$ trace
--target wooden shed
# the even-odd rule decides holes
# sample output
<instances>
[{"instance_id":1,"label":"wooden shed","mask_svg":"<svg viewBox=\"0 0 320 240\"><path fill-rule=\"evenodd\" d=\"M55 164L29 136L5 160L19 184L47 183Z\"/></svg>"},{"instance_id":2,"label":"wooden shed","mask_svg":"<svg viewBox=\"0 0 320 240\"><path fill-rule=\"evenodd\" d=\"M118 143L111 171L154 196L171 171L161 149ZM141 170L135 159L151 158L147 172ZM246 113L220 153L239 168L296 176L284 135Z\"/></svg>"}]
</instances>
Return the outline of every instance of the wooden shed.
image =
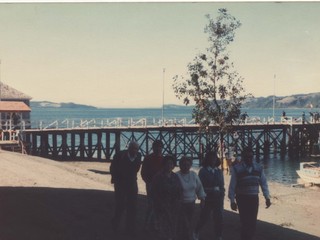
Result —
<instances>
[{"instance_id":1,"label":"wooden shed","mask_svg":"<svg viewBox=\"0 0 320 240\"><path fill-rule=\"evenodd\" d=\"M30 128L30 114L31 110L30 107L30 103L31 97L7 85L0 81L0 129L4 130L8 130L21 129Z\"/></svg>"}]
</instances>

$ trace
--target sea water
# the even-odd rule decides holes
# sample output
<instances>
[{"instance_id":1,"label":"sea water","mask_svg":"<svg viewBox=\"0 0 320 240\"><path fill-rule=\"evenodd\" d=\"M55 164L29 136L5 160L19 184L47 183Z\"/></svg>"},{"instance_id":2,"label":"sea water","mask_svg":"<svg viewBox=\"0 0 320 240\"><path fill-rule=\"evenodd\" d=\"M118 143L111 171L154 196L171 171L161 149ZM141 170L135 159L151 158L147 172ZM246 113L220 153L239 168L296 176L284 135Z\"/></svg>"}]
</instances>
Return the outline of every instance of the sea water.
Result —
<instances>
[{"instance_id":1,"label":"sea water","mask_svg":"<svg viewBox=\"0 0 320 240\"><path fill-rule=\"evenodd\" d=\"M192 108L188 107L172 107L170 108L158 108L110 108L106 109L76 108L32 108L31 117L31 123L33 128L36 128L41 123L49 124L55 121L73 120L110 119L120 118L124 121L131 119L137 119L146 118L148 122L157 121L163 117L166 119L184 119L188 122L192 120ZM256 159L262 163L263 163L267 179L284 184L293 184L297 183L298 176L295 170L298 170L300 161L310 161L310 159L289 158L288 156L281 158L279 154L272 154L266 158ZM307 109L243 109L242 112L246 112L251 117L258 117L261 119L267 119L274 116L276 121L280 121L283 111L286 111L286 116L295 119L301 118L304 111L307 119L309 118L309 112L313 112L317 110Z\"/></svg>"},{"instance_id":2,"label":"sea water","mask_svg":"<svg viewBox=\"0 0 320 240\"><path fill-rule=\"evenodd\" d=\"M177 107L165 108L162 115L162 108L105 108L107 109L99 108L96 109L92 108L39 108L33 107L31 114L31 121L35 124L41 121L50 122L50 121L70 119L111 119L118 118L127 119L132 118L137 119L141 118L154 119L160 119L163 117L167 119L180 119L185 118L190 122L192 119L192 107ZM275 109L273 115L273 109L243 109L242 112L246 112L251 117L258 117L261 119L267 119L275 116L275 121L279 121L282 116L282 112L285 111L287 117L291 117L295 119L301 118L302 114L305 113L307 120L308 118L309 112L313 112L318 110L306 109Z\"/></svg>"}]
</instances>

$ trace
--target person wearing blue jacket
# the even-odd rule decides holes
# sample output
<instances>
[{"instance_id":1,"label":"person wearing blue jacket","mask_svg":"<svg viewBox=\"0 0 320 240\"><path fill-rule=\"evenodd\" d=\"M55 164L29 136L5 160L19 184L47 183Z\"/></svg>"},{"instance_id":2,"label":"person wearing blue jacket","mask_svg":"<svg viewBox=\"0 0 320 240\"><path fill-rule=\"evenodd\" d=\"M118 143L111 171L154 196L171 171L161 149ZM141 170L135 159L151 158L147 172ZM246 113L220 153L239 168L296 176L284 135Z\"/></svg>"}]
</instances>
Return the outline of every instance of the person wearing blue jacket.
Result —
<instances>
[{"instance_id":1,"label":"person wearing blue jacket","mask_svg":"<svg viewBox=\"0 0 320 240\"><path fill-rule=\"evenodd\" d=\"M195 240L199 239L199 233L202 228L207 222L209 218L211 213L213 218L215 235L217 240L222 240L223 218L223 210L225 190L224 183L224 178L222 170L218 167L220 164L220 160L218 159L217 152L211 151L206 154L203 165L198 174L203 186L206 196L204 205L201 210L200 217L196 225L193 237Z\"/></svg>"}]
</instances>

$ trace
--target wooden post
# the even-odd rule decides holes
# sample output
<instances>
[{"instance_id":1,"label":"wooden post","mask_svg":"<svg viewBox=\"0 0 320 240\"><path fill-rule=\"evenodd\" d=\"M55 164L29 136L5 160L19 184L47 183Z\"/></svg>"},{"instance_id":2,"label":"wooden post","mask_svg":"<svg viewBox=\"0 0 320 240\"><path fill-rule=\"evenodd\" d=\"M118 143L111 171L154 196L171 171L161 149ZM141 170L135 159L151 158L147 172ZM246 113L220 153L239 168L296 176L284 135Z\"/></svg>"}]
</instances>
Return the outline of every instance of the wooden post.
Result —
<instances>
[{"instance_id":1,"label":"wooden post","mask_svg":"<svg viewBox=\"0 0 320 240\"><path fill-rule=\"evenodd\" d=\"M282 139L280 145L280 152L281 156L284 156L286 154L286 150L287 146L286 147L286 142L287 128L284 128L283 131Z\"/></svg>"},{"instance_id":2,"label":"wooden post","mask_svg":"<svg viewBox=\"0 0 320 240\"><path fill-rule=\"evenodd\" d=\"M87 154L89 159L91 159L93 155L92 148L92 134L94 133L90 132L89 132L87 133L88 137L88 148L87 152L88 152Z\"/></svg>"},{"instance_id":3,"label":"wooden post","mask_svg":"<svg viewBox=\"0 0 320 240\"><path fill-rule=\"evenodd\" d=\"M102 149L102 133L103 132L99 131L97 133L97 160L99 161L103 160L101 159L102 153L101 155Z\"/></svg>"},{"instance_id":4,"label":"wooden post","mask_svg":"<svg viewBox=\"0 0 320 240\"><path fill-rule=\"evenodd\" d=\"M85 137L85 133L82 132L79 134L80 138L80 147L79 145L80 151L80 156L81 160L84 160L85 154L85 146L84 141L85 143L84 139Z\"/></svg>"},{"instance_id":5,"label":"wooden post","mask_svg":"<svg viewBox=\"0 0 320 240\"><path fill-rule=\"evenodd\" d=\"M119 153L120 151L121 142L121 138L120 135L121 137L121 132L119 131L118 130L115 134L115 153Z\"/></svg>"},{"instance_id":6,"label":"wooden post","mask_svg":"<svg viewBox=\"0 0 320 240\"><path fill-rule=\"evenodd\" d=\"M57 135L56 133L52 133L52 148L53 148L52 152L53 158L57 158Z\"/></svg>"},{"instance_id":7,"label":"wooden post","mask_svg":"<svg viewBox=\"0 0 320 240\"><path fill-rule=\"evenodd\" d=\"M41 148L40 152L40 155L43 157L48 157L48 134L47 134L43 132L42 133L40 136L41 140L40 150Z\"/></svg>"},{"instance_id":8,"label":"wooden post","mask_svg":"<svg viewBox=\"0 0 320 240\"><path fill-rule=\"evenodd\" d=\"M67 156L67 136L66 132L64 132L61 134L62 140L62 145L61 143L62 151L62 156L63 160L66 160Z\"/></svg>"},{"instance_id":9,"label":"wooden post","mask_svg":"<svg viewBox=\"0 0 320 240\"><path fill-rule=\"evenodd\" d=\"M32 149L31 154L33 155L37 155L38 148L37 145L37 133L32 133Z\"/></svg>"},{"instance_id":10,"label":"wooden post","mask_svg":"<svg viewBox=\"0 0 320 240\"><path fill-rule=\"evenodd\" d=\"M105 132L106 136L105 137L106 146L105 144L106 157L107 158L105 159L110 161L111 155L110 140L110 134L112 133L108 132Z\"/></svg>"},{"instance_id":11,"label":"wooden post","mask_svg":"<svg viewBox=\"0 0 320 240\"><path fill-rule=\"evenodd\" d=\"M71 151L71 156L72 158L76 158L75 143L75 141L76 133L72 132L71 135L71 147L70 145Z\"/></svg>"}]
</instances>

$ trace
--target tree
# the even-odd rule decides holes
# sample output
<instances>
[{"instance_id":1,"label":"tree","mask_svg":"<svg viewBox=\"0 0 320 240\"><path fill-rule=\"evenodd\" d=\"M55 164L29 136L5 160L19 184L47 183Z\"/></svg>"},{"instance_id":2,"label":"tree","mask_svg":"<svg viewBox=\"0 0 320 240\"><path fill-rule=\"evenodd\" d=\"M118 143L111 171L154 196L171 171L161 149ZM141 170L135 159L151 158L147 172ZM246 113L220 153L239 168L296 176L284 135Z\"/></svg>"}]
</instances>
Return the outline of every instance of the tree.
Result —
<instances>
[{"instance_id":1,"label":"tree","mask_svg":"<svg viewBox=\"0 0 320 240\"><path fill-rule=\"evenodd\" d=\"M240 21L228 13L227 9L219 9L217 18L213 19L210 14L206 15L208 23L205 27L204 32L208 34L208 41L209 45L204 52L197 55L187 67L188 71L188 77L179 76L175 75L173 86L175 94L178 99L183 99L184 104L189 105L192 99L195 104L192 115L196 123L199 124L201 130L210 131L209 125L212 124L218 125L221 136L220 138L222 143L223 134L228 130L228 126L232 125L233 121L240 118L241 110L241 106L243 102L250 94L244 94L243 79L235 69L233 63L230 61L227 49L228 45L234 41L235 36L235 32L241 25Z\"/></svg>"}]
</instances>

